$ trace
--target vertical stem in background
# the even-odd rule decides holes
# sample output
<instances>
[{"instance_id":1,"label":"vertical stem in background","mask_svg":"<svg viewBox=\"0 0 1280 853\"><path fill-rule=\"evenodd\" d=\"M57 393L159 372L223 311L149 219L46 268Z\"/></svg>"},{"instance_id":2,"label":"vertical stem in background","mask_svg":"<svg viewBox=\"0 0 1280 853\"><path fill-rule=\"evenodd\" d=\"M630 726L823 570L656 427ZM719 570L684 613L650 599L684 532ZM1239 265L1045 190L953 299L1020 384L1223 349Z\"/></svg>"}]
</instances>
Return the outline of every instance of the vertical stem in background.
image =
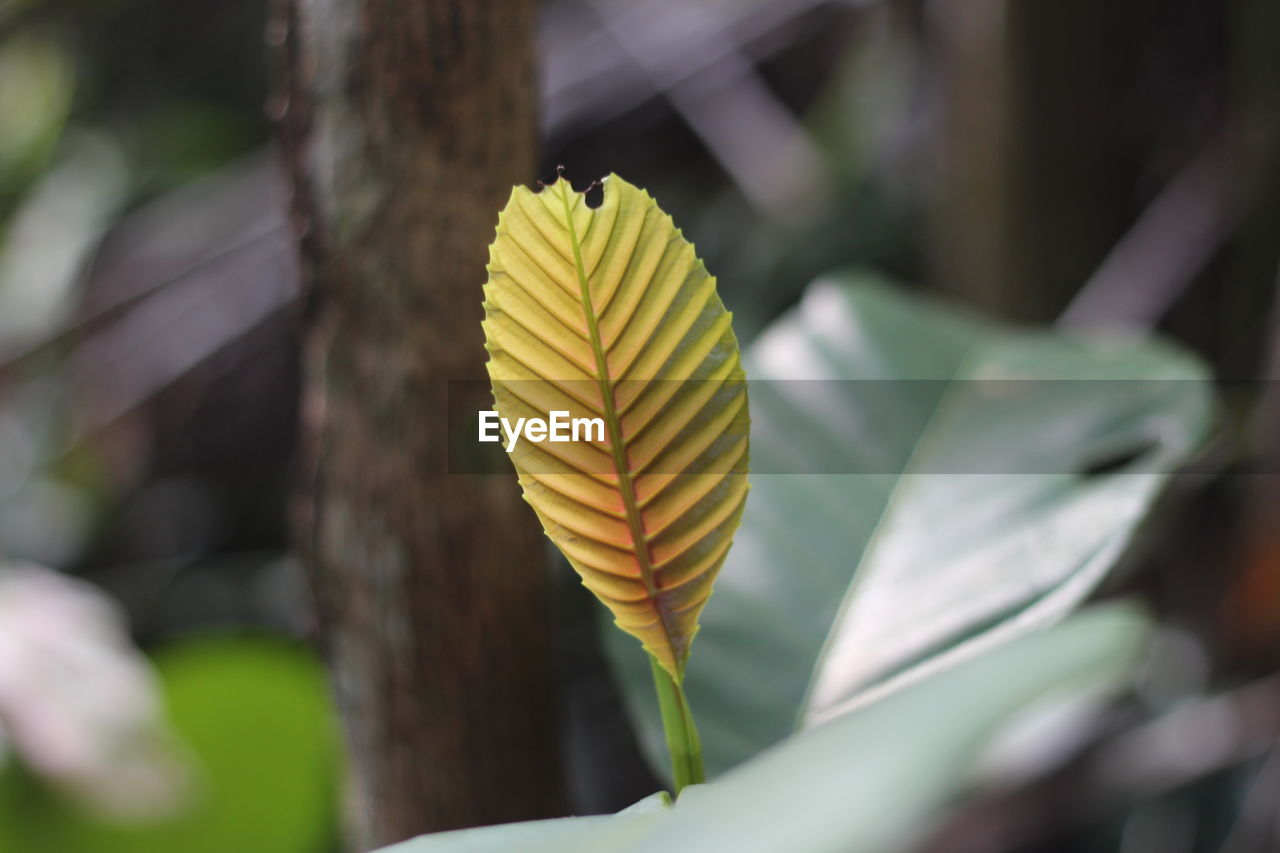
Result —
<instances>
[{"instance_id":1,"label":"vertical stem in background","mask_svg":"<svg viewBox=\"0 0 1280 853\"><path fill-rule=\"evenodd\" d=\"M649 656L659 702L665 735L672 763L676 796L688 785L705 782L705 777L701 745L692 713L682 688L653 657Z\"/></svg>"},{"instance_id":2,"label":"vertical stem in background","mask_svg":"<svg viewBox=\"0 0 1280 853\"><path fill-rule=\"evenodd\" d=\"M1170 116L1157 123L1144 88L1159 40L1137 4L1079 0L1069 3L1029 3L1012 0L941 0L928 6L940 103L936 155L937 180L932 183L931 267L934 283L969 302L1011 318L1042 323L1056 317L1120 239L1146 203L1139 184L1150 179L1148 162L1161 127L1183 126L1186 116ZM1080 62L1080 44L1089 44L1089 61Z\"/></svg>"},{"instance_id":3,"label":"vertical stem in background","mask_svg":"<svg viewBox=\"0 0 1280 853\"><path fill-rule=\"evenodd\" d=\"M1012 271L1014 247L1009 246L1012 165L1016 159L1013 149L1011 87L1006 31L1010 0L941 0L928 6L932 60L937 66L938 127L933 144L938 178L931 183L929 205L931 278L938 287L957 294L977 305L999 311L1027 288Z\"/></svg>"}]
</instances>

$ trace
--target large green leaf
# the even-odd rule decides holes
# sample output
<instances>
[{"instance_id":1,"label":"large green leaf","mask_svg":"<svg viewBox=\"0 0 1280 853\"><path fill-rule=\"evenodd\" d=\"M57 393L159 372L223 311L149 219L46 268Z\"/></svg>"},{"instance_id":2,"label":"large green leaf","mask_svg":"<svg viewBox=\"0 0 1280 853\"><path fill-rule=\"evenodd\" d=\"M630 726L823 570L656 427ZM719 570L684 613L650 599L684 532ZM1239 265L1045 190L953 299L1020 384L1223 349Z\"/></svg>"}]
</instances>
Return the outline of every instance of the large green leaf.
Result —
<instances>
[{"instance_id":1,"label":"large green leaf","mask_svg":"<svg viewBox=\"0 0 1280 853\"><path fill-rule=\"evenodd\" d=\"M970 773L976 756L1004 720L1031 703L1058 691L1091 690L1114 683L1134 665L1145 636L1145 620L1126 607L1111 606L1092 610L1051 629L1019 639L830 722L798 734L710 784L688 788L674 808L667 810L656 804L610 817L575 818L491 827L425 836L386 849L383 853L483 853L508 850L607 853L692 853L705 851L822 853L855 850L861 853L887 853L904 849L939 813Z\"/></svg>"},{"instance_id":2,"label":"large green leaf","mask_svg":"<svg viewBox=\"0 0 1280 853\"><path fill-rule=\"evenodd\" d=\"M590 851L594 853L607 853L624 850L643 837L662 816L658 813L644 813L555 819L462 830L419 837L384 849L381 853L516 853L562 853L566 851Z\"/></svg>"},{"instance_id":3,"label":"large green leaf","mask_svg":"<svg viewBox=\"0 0 1280 853\"><path fill-rule=\"evenodd\" d=\"M810 288L801 306L768 329L747 353L752 399L755 488L732 552L703 617L703 629L685 681L712 775L735 765L797 728L1023 631L1050 623L1073 609L1119 559L1168 475L1202 440L1212 405L1197 362L1165 345L1141 340L1094 342L1014 330L904 296L873 280L848 278L821 281ZM661 765L662 739L644 660L606 634L605 640L649 754Z\"/></svg>"},{"instance_id":4,"label":"large green leaf","mask_svg":"<svg viewBox=\"0 0 1280 853\"><path fill-rule=\"evenodd\" d=\"M615 815L552 819L453 831L424 836L382 849L379 853L484 853L519 850L523 853L560 853L567 850L611 851L623 849L646 834L655 822L671 805L671 796L661 790Z\"/></svg>"}]
</instances>

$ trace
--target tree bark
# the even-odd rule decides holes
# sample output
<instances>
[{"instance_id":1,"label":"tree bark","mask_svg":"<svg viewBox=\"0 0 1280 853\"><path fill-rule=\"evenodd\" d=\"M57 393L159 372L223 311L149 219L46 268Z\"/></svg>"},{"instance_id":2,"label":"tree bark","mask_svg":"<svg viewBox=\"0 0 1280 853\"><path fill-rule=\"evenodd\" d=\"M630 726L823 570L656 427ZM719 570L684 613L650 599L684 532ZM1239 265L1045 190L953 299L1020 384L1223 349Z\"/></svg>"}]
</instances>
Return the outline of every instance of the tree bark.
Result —
<instances>
[{"instance_id":1,"label":"tree bark","mask_svg":"<svg viewBox=\"0 0 1280 853\"><path fill-rule=\"evenodd\" d=\"M534 178L536 137L533 74L534 0L479 3L462 0L283 0L267 37L277 45L282 86L271 104L295 186L294 219L310 289L304 406L303 488L297 537L312 578L320 630L348 740L356 806L354 826L361 847L381 845L423 832L555 815L563 803L552 709L547 575L543 539L512 478L446 474L448 382L485 376L480 319L487 244L512 185Z\"/></svg>"}]
</instances>

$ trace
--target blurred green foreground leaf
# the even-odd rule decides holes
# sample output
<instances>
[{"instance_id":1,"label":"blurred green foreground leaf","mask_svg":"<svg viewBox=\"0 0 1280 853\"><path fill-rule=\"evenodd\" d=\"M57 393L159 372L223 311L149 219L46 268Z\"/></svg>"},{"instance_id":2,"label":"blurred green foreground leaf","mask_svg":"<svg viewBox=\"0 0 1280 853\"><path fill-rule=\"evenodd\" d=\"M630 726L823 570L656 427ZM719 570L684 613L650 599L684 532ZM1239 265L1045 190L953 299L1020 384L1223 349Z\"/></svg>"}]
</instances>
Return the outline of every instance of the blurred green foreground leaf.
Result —
<instances>
[{"instance_id":1,"label":"blurred green foreground leaf","mask_svg":"<svg viewBox=\"0 0 1280 853\"><path fill-rule=\"evenodd\" d=\"M828 723L798 734L707 785L690 787L672 809L649 802L614 816L558 819L429 835L383 849L383 853L483 853L490 851L632 853L731 850L737 853L773 853L780 850L876 853L899 850L920 834L962 784L985 742L1000 724L1020 709L1053 693L1114 685L1136 663L1146 636L1146 620L1125 606L1096 607L1046 631L1024 636Z\"/></svg>"}]
</instances>

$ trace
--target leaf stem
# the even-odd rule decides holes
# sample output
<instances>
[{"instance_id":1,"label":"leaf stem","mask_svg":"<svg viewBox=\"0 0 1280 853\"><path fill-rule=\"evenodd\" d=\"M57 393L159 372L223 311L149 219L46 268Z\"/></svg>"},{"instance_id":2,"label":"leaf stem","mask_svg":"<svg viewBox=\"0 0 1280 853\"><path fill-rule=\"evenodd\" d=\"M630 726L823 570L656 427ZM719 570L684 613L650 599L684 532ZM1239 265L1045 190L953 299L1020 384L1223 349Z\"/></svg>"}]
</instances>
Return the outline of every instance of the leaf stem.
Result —
<instances>
[{"instance_id":1,"label":"leaf stem","mask_svg":"<svg viewBox=\"0 0 1280 853\"><path fill-rule=\"evenodd\" d=\"M653 656L649 654L667 744L672 764L676 797L687 785L705 782L705 776L701 744L691 710L681 686L657 661Z\"/></svg>"}]
</instances>

